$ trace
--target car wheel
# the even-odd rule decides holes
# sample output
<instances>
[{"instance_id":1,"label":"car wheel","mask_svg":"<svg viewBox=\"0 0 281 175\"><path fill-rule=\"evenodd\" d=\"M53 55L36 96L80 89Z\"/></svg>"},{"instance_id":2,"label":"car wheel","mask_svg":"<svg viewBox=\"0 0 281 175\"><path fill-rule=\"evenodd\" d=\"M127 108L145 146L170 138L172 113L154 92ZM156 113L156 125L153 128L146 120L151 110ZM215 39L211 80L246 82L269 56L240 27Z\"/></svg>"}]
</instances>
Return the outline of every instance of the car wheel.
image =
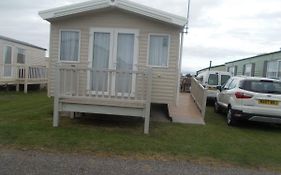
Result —
<instances>
[{"instance_id":1,"label":"car wheel","mask_svg":"<svg viewBox=\"0 0 281 175\"><path fill-rule=\"evenodd\" d=\"M227 114L227 124L230 126L234 126L238 123L237 122L233 116L232 114L232 110L233 109L229 108Z\"/></svg>"},{"instance_id":2,"label":"car wheel","mask_svg":"<svg viewBox=\"0 0 281 175\"><path fill-rule=\"evenodd\" d=\"M214 110L216 113L220 113L221 111L219 104L218 105L217 101L215 101L214 106Z\"/></svg>"}]
</instances>

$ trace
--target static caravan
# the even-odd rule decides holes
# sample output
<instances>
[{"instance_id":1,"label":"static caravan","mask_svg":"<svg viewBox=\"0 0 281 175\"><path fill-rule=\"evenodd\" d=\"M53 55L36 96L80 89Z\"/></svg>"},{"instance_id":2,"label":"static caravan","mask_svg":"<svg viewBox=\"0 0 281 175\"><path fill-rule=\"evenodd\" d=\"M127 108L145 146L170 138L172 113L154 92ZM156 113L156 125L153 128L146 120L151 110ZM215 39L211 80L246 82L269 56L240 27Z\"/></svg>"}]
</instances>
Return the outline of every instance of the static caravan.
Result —
<instances>
[{"instance_id":1,"label":"static caravan","mask_svg":"<svg viewBox=\"0 0 281 175\"><path fill-rule=\"evenodd\" d=\"M24 85L24 91L27 92L27 86L30 84L46 84L48 79L47 78L47 67L46 63L45 54L46 49L24 42L3 36L0 36L0 86L7 85L16 85L18 91L19 89L19 85L22 84Z\"/></svg>"},{"instance_id":2,"label":"static caravan","mask_svg":"<svg viewBox=\"0 0 281 175\"><path fill-rule=\"evenodd\" d=\"M48 94L55 98L53 125L58 127L59 121L59 112L61 111L110 114L143 117L145 122L144 132L148 133L149 125L150 103L158 103L174 105L177 100L179 85L181 58L180 50L182 43L182 36L183 29L186 23L186 18L178 16L126 0L95 0L52 9L39 12L39 15L50 23L50 65Z\"/></svg>"}]
</instances>

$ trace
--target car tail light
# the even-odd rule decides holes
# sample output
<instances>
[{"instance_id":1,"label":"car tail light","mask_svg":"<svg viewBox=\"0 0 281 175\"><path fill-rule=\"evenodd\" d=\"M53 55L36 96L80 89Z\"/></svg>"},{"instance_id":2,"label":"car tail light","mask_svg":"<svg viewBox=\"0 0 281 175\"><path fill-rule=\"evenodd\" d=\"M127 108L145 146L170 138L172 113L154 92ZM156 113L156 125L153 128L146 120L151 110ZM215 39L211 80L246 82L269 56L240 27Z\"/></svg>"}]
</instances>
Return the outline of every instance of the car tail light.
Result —
<instances>
[{"instance_id":1,"label":"car tail light","mask_svg":"<svg viewBox=\"0 0 281 175\"><path fill-rule=\"evenodd\" d=\"M236 92L235 95L236 98L239 99L248 99L254 97L252 95L241 92Z\"/></svg>"}]
</instances>

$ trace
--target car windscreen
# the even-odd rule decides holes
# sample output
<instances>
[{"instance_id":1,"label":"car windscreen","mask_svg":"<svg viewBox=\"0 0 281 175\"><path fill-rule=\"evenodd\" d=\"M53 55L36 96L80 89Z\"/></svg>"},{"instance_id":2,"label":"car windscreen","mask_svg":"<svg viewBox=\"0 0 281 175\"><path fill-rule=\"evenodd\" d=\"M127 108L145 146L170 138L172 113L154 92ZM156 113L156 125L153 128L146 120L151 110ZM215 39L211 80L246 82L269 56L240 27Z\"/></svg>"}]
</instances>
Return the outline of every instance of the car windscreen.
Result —
<instances>
[{"instance_id":1,"label":"car windscreen","mask_svg":"<svg viewBox=\"0 0 281 175\"><path fill-rule=\"evenodd\" d=\"M211 85L218 85L218 74L211 74L209 75L208 84Z\"/></svg>"},{"instance_id":2,"label":"car windscreen","mask_svg":"<svg viewBox=\"0 0 281 175\"><path fill-rule=\"evenodd\" d=\"M228 75L221 75L221 85L223 85L229 80L230 76Z\"/></svg>"},{"instance_id":3,"label":"car windscreen","mask_svg":"<svg viewBox=\"0 0 281 175\"><path fill-rule=\"evenodd\" d=\"M245 90L254 92L263 93L277 94L281 94L281 82L279 82L268 80L245 80L241 82L240 88Z\"/></svg>"}]
</instances>

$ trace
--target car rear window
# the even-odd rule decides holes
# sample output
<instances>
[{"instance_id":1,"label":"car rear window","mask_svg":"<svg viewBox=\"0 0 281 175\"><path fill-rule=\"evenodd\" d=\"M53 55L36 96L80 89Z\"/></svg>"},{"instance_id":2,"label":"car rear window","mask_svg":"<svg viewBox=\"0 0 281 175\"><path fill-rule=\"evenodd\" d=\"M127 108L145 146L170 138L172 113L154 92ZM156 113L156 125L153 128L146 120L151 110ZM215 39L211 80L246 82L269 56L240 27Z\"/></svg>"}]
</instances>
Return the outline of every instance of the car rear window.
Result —
<instances>
[{"instance_id":1,"label":"car rear window","mask_svg":"<svg viewBox=\"0 0 281 175\"><path fill-rule=\"evenodd\" d=\"M242 89L254 92L263 93L277 94L281 94L281 82L277 82L269 80L243 80L240 86L241 90Z\"/></svg>"},{"instance_id":2,"label":"car rear window","mask_svg":"<svg viewBox=\"0 0 281 175\"><path fill-rule=\"evenodd\" d=\"M221 75L221 85L224 85L230 77L229 75Z\"/></svg>"},{"instance_id":3,"label":"car rear window","mask_svg":"<svg viewBox=\"0 0 281 175\"><path fill-rule=\"evenodd\" d=\"M209 75L208 84L211 85L218 85L218 74L211 74Z\"/></svg>"}]
</instances>

